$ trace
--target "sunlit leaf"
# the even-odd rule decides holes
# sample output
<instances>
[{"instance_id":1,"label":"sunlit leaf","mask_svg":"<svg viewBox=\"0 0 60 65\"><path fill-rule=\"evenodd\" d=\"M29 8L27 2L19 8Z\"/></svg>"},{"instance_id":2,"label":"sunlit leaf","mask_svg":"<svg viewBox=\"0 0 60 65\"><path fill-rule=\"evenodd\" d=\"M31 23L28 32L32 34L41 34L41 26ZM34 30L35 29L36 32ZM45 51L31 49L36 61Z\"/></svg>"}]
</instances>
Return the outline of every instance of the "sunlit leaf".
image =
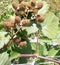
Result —
<instances>
[{"instance_id":1,"label":"sunlit leaf","mask_svg":"<svg viewBox=\"0 0 60 65\"><path fill-rule=\"evenodd\" d=\"M31 43L32 50L36 50L36 43Z\"/></svg>"},{"instance_id":2,"label":"sunlit leaf","mask_svg":"<svg viewBox=\"0 0 60 65\"><path fill-rule=\"evenodd\" d=\"M56 50L53 48L49 50L51 51L48 52L48 56L53 56L53 57L57 54L59 50Z\"/></svg>"},{"instance_id":3,"label":"sunlit leaf","mask_svg":"<svg viewBox=\"0 0 60 65\"><path fill-rule=\"evenodd\" d=\"M11 65L10 59L9 58L9 54L8 56L7 52L3 52L5 53L0 54L0 65Z\"/></svg>"},{"instance_id":4,"label":"sunlit leaf","mask_svg":"<svg viewBox=\"0 0 60 65\"><path fill-rule=\"evenodd\" d=\"M11 51L10 56L11 61L12 60L18 58L20 55L20 53L13 51Z\"/></svg>"},{"instance_id":5,"label":"sunlit leaf","mask_svg":"<svg viewBox=\"0 0 60 65\"><path fill-rule=\"evenodd\" d=\"M49 8L49 4L47 2L43 1L43 6L38 12L38 14L43 14L44 15L48 12Z\"/></svg>"},{"instance_id":6,"label":"sunlit leaf","mask_svg":"<svg viewBox=\"0 0 60 65\"><path fill-rule=\"evenodd\" d=\"M43 24L42 25L42 30L43 34L49 38L53 39L54 38L55 38L58 33L58 29L59 19L51 12L50 11L47 15L45 20Z\"/></svg>"},{"instance_id":7,"label":"sunlit leaf","mask_svg":"<svg viewBox=\"0 0 60 65\"><path fill-rule=\"evenodd\" d=\"M43 49L43 54L44 56L48 55L48 52L46 47L44 43L43 47L44 51Z\"/></svg>"},{"instance_id":8,"label":"sunlit leaf","mask_svg":"<svg viewBox=\"0 0 60 65\"><path fill-rule=\"evenodd\" d=\"M6 43L7 45L8 40L9 42L10 36L5 37L5 35L8 33L6 32L0 32L0 48L2 48Z\"/></svg>"},{"instance_id":9,"label":"sunlit leaf","mask_svg":"<svg viewBox=\"0 0 60 65\"><path fill-rule=\"evenodd\" d=\"M22 29L26 29L27 33L30 34L34 33L38 31L38 29L36 25L37 24L33 24L33 25L29 27L25 27Z\"/></svg>"}]
</instances>

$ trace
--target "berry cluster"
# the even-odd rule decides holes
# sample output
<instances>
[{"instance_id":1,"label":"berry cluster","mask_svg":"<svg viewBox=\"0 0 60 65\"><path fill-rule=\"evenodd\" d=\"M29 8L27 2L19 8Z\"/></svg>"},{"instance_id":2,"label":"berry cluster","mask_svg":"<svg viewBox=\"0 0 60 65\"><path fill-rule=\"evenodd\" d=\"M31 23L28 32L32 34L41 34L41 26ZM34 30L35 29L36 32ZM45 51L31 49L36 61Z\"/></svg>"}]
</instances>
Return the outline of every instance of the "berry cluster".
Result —
<instances>
[{"instance_id":1,"label":"berry cluster","mask_svg":"<svg viewBox=\"0 0 60 65\"><path fill-rule=\"evenodd\" d=\"M11 19L6 21L4 24L5 24L5 27L10 28L8 29L12 28L17 24L24 26L29 25L30 24L30 20L35 20L37 22L42 22L44 20L44 16L43 15L39 15L37 14L38 10L40 10L43 6L43 2L38 2L37 4L35 0L28 1L30 2L26 2L23 0L17 0L20 2L18 3L17 3L13 1L12 4L13 7L15 11L15 15L16 15L14 19L15 20L11 20Z\"/></svg>"},{"instance_id":2,"label":"berry cluster","mask_svg":"<svg viewBox=\"0 0 60 65\"><path fill-rule=\"evenodd\" d=\"M44 18L44 16L43 15L39 15L37 14L39 10L43 7L43 2L38 2L38 3L34 0L29 0L31 1L27 2L23 0L17 0L20 2L18 3L17 3L13 1L12 3L13 9L14 7L15 17L11 19L9 19L5 22L4 23L4 27L5 25L6 29L11 30L11 29L15 30L13 29L17 26L15 25L22 26L28 26L31 22L31 20L34 20L36 22L43 22ZM14 42L15 43L19 46L24 46L28 43L24 40L25 41L21 41L21 38L17 38L19 37L16 38L13 40Z\"/></svg>"},{"instance_id":3,"label":"berry cluster","mask_svg":"<svg viewBox=\"0 0 60 65\"><path fill-rule=\"evenodd\" d=\"M22 47L27 45L27 42L26 41L22 41L20 36L19 38L17 37L13 39L13 42L19 46L17 47Z\"/></svg>"}]
</instances>

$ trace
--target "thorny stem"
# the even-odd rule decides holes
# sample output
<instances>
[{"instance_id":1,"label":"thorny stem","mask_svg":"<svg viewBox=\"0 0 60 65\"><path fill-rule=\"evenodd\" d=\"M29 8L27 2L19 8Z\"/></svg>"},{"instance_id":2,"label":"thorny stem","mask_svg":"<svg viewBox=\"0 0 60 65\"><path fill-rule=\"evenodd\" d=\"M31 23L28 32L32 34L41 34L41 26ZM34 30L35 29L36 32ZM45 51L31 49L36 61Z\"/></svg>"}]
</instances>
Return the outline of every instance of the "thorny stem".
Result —
<instances>
[{"instance_id":1,"label":"thorny stem","mask_svg":"<svg viewBox=\"0 0 60 65\"><path fill-rule=\"evenodd\" d=\"M40 56L39 56L36 54L21 54L20 57L36 57L37 58L46 60L54 62L59 64L60 65L60 61L58 60L53 59L51 58Z\"/></svg>"}]
</instances>

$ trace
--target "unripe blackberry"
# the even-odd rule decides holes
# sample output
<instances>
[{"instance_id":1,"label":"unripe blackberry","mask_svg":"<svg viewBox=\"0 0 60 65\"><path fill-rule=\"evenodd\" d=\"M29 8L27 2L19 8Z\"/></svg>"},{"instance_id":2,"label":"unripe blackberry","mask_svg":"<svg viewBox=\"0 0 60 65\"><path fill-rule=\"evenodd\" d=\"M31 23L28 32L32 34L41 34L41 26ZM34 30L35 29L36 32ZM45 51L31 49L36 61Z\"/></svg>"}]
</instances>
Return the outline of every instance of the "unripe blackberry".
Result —
<instances>
[{"instance_id":1,"label":"unripe blackberry","mask_svg":"<svg viewBox=\"0 0 60 65\"><path fill-rule=\"evenodd\" d=\"M21 22L23 26L26 26L30 24L30 20L28 19L23 19Z\"/></svg>"},{"instance_id":2,"label":"unripe blackberry","mask_svg":"<svg viewBox=\"0 0 60 65\"><path fill-rule=\"evenodd\" d=\"M4 21L4 26L8 29L10 29L14 27L15 25L15 21L11 20L12 21L8 20L5 22Z\"/></svg>"},{"instance_id":3,"label":"unripe blackberry","mask_svg":"<svg viewBox=\"0 0 60 65\"><path fill-rule=\"evenodd\" d=\"M20 5L19 3L19 11L25 11L26 7L26 6L23 1Z\"/></svg>"},{"instance_id":4,"label":"unripe blackberry","mask_svg":"<svg viewBox=\"0 0 60 65\"><path fill-rule=\"evenodd\" d=\"M25 41L21 41L18 46L21 47L28 45L27 44L27 42Z\"/></svg>"},{"instance_id":5,"label":"unripe blackberry","mask_svg":"<svg viewBox=\"0 0 60 65\"><path fill-rule=\"evenodd\" d=\"M18 45L21 41L21 37L17 38L17 37L13 39L13 42Z\"/></svg>"},{"instance_id":6,"label":"unripe blackberry","mask_svg":"<svg viewBox=\"0 0 60 65\"><path fill-rule=\"evenodd\" d=\"M29 6L30 3L29 2L25 2L23 3L27 6Z\"/></svg>"},{"instance_id":7,"label":"unripe blackberry","mask_svg":"<svg viewBox=\"0 0 60 65\"><path fill-rule=\"evenodd\" d=\"M19 11L19 16L25 16L26 15L24 11Z\"/></svg>"},{"instance_id":8,"label":"unripe blackberry","mask_svg":"<svg viewBox=\"0 0 60 65\"><path fill-rule=\"evenodd\" d=\"M33 1L33 0L31 1L26 3L27 8L30 9L34 9L34 8L36 4L37 3Z\"/></svg>"},{"instance_id":9,"label":"unripe blackberry","mask_svg":"<svg viewBox=\"0 0 60 65\"><path fill-rule=\"evenodd\" d=\"M29 2L24 2L24 3L26 7L26 8L31 9L31 3Z\"/></svg>"},{"instance_id":10,"label":"unripe blackberry","mask_svg":"<svg viewBox=\"0 0 60 65\"><path fill-rule=\"evenodd\" d=\"M15 23L18 24L20 23L21 19L19 16L15 16Z\"/></svg>"},{"instance_id":11,"label":"unripe blackberry","mask_svg":"<svg viewBox=\"0 0 60 65\"><path fill-rule=\"evenodd\" d=\"M15 10L17 10L18 6L19 5L15 2L12 2L12 5Z\"/></svg>"},{"instance_id":12,"label":"unripe blackberry","mask_svg":"<svg viewBox=\"0 0 60 65\"><path fill-rule=\"evenodd\" d=\"M19 16L19 12L18 11L14 11L16 16Z\"/></svg>"},{"instance_id":13,"label":"unripe blackberry","mask_svg":"<svg viewBox=\"0 0 60 65\"><path fill-rule=\"evenodd\" d=\"M40 9L43 7L43 2L39 2L37 3L35 8Z\"/></svg>"},{"instance_id":14,"label":"unripe blackberry","mask_svg":"<svg viewBox=\"0 0 60 65\"><path fill-rule=\"evenodd\" d=\"M32 7L35 7L36 3L36 1L35 0L31 0L30 4L31 4Z\"/></svg>"},{"instance_id":15,"label":"unripe blackberry","mask_svg":"<svg viewBox=\"0 0 60 65\"><path fill-rule=\"evenodd\" d=\"M44 17L43 15L37 15L36 17L36 21L41 23L42 22L43 22L45 18Z\"/></svg>"},{"instance_id":16,"label":"unripe blackberry","mask_svg":"<svg viewBox=\"0 0 60 65\"><path fill-rule=\"evenodd\" d=\"M31 5L30 2L26 2L24 1L20 3L22 4L20 5L24 5L25 8L31 9Z\"/></svg>"},{"instance_id":17,"label":"unripe blackberry","mask_svg":"<svg viewBox=\"0 0 60 65\"><path fill-rule=\"evenodd\" d=\"M38 9L34 9L33 12L34 16L36 13L37 15Z\"/></svg>"}]
</instances>

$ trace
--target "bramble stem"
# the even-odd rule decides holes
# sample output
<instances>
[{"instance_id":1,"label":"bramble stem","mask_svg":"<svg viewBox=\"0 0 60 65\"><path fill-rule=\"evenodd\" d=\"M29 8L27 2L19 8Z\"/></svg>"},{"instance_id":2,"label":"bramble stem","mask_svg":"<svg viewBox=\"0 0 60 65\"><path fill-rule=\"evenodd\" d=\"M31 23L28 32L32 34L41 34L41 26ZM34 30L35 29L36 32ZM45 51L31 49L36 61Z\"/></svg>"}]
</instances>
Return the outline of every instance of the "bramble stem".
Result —
<instances>
[{"instance_id":1,"label":"bramble stem","mask_svg":"<svg viewBox=\"0 0 60 65\"><path fill-rule=\"evenodd\" d=\"M37 58L46 60L54 62L59 64L60 65L60 61L58 60L53 59L51 58L40 56L39 56L36 54L21 54L20 57L36 57Z\"/></svg>"},{"instance_id":2,"label":"bramble stem","mask_svg":"<svg viewBox=\"0 0 60 65\"><path fill-rule=\"evenodd\" d=\"M38 35L37 37L36 48L35 54L36 52L37 54L38 46Z\"/></svg>"}]
</instances>

